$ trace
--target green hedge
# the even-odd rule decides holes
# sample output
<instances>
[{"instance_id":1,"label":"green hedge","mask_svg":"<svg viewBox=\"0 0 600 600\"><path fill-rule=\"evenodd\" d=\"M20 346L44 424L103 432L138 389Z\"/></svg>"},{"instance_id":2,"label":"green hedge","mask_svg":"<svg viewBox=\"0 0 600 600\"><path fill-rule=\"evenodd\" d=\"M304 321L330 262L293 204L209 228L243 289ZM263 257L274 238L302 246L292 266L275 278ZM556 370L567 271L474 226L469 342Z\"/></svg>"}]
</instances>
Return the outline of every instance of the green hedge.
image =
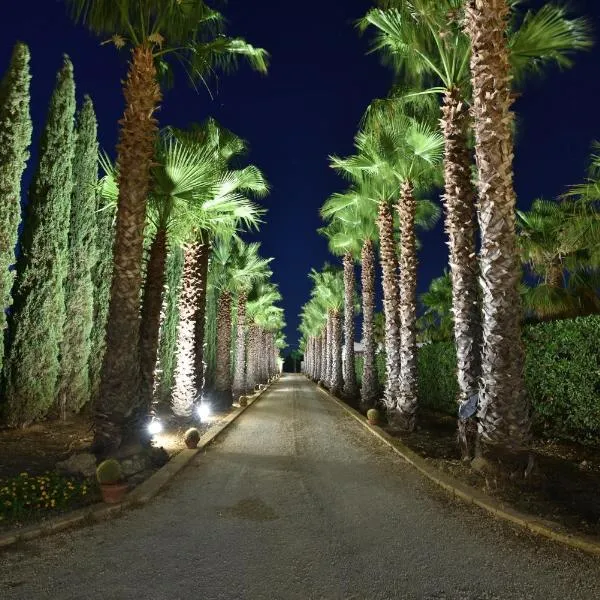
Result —
<instances>
[{"instance_id":1,"label":"green hedge","mask_svg":"<svg viewBox=\"0 0 600 600\"><path fill-rule=\"evenodd\" d=\"M525 376L528 393L532 406L535 432L546 437L553 437L573 440L583 443L600 443L600 315L525 326L523 333L523 339L526 351ZM419 396L420 406L455 416L458 388L455 373L456 357L453 342L439 342L420 347L418 356ZM384 358L380 355L377 362L381 367L379 377L382 382L385 375ZM357 361L358 377L362 371L362 363Z\"/></svg>"}]
</instances>

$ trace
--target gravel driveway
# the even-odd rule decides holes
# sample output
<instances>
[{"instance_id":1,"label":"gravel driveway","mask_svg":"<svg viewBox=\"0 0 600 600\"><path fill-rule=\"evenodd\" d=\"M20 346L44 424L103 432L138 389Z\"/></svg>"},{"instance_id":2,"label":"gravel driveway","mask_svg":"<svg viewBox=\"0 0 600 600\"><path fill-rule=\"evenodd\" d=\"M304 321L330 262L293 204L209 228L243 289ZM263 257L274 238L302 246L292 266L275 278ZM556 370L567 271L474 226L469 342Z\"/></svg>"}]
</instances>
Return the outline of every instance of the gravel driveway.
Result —
<instances>
[{"instance_id":1,"label":"gravel driveway","mask_svg":"<svg viewBox=\"0 0 600 600\"><path fill-rule=\"evenodd\" d=\"M478 511L453 501L428 483L300 375L285 375L205 453L201 455L153 502L118 519L33 542L0 555L0 599L109 600L377 599L486 600L494 599L589 600L600 599L600 561L513 530Z\"/></svg>"}]
</instances>

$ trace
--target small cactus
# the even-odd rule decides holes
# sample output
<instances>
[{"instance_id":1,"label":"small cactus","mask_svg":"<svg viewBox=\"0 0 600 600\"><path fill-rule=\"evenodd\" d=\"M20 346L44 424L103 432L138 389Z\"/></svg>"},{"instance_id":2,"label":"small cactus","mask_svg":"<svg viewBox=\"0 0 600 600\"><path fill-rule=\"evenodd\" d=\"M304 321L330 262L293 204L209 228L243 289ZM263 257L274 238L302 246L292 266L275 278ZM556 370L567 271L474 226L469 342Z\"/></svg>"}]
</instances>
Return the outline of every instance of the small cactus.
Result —
<instances>
[{"instance_id":1,"label":"small cactus","mask_svg":"<svg viewBox=\"0 0 600 600\"><path fill-rule=\"evenodd\" d=\"M368 421L372 424L375 424L379 422L380 418L379 411L376 409L372 408L367 411L367 417Z\"/></svg>"},{"instance_id":2,"label":"small cactus","mask_svg":"<svg viewBox=\"0 0 600 600\"><path fill-rule=\"evenodd\" d=\"M108 459L99 464L96 470L96 475L98 482L102 485L108 485L118 483L123 479L123 475L120 463L114 459Z\"/></svg>"},{"instance_id":3,"label":"small cactus","mask_svg":"<svg viewBox=\"0 0 600 600\"><path fill-rule=\"evenodd\" d=\"M184 437L184 442L188 448L196 448L199 442L200 438L200 431L196 428L190 428L185 432Z\"/></svg>"}]
</instances>

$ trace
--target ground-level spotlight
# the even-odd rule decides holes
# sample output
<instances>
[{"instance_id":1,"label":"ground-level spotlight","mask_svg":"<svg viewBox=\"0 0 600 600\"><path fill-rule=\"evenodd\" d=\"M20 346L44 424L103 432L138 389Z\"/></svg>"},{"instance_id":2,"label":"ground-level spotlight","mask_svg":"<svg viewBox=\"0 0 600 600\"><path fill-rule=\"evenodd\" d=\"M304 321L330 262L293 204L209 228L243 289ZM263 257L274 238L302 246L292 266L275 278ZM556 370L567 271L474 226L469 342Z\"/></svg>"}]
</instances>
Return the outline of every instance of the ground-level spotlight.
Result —
<instances>
[{"instance_id":1,"label":"ground-level spotlight","mask_svg":"<svg viewBox=\"0 0 600 600\"><path fill-rule=\"evenodd\" d=\"M205 419L210 416L211 412L211 408L209 404L204 402L203 402L197 406L196 412L201 421Z\"/></svg>"},{"instance_id":2,"label":"ground-level spotlight","mask_svg":"<svg viewBox=\"0 0 600 600\"><path fill-rule=\"evenodd\" d=\"M163 426L159 419L153 418L148 425L148 433L151 435L156 435L162 432L163 430Z\"/></svg>"}]
</instances>

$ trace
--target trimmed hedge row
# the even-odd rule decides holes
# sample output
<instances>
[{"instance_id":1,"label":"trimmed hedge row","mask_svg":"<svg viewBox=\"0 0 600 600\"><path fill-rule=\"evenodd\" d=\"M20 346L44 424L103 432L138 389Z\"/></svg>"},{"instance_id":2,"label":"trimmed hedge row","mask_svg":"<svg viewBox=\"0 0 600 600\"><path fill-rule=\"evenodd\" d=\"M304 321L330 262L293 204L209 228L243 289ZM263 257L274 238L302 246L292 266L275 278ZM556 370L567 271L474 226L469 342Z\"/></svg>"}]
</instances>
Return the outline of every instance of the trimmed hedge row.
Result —
<instances>
[{"instance_id":1,"label":"trimmed hedge row","mask_svg":"<svg viewBox=\"0 0 600 600\"><path fill-rule=\"evenodd\" d=\"M534 428L539 435L566 439L588 444L600 442L600 316L593 316L543 323L526 326L523 331L523 340L526 352L525 377L529 398L532 404ZM453 342L437 342L421 347L418 355L419 401L422 407L455 416L458 388L455 374L456 356ZM357 370L360 377L362 370L362 362L357 360ZM385 368L379 370L380 382L385 377ZM378 362L383 367L383 356L379 355Z\"/></svg>"}]
</instances>

